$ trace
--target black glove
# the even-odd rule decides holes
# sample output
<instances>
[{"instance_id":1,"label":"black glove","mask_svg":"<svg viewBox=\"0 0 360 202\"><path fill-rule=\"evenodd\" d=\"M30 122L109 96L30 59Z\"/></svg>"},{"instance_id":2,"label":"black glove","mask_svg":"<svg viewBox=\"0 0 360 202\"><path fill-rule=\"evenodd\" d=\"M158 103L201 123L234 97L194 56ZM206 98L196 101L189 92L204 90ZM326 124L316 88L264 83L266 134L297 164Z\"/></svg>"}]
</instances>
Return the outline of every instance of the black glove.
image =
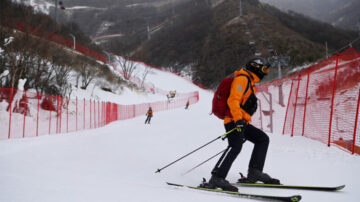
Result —
<instances>
[{"instance_id":1,"label":"black glove","mask_svg":"<svg viewBox=\"0 0 360 202\"><path fill-rule=\"evenodd\" d=\"M246 123L242 120L238 120L235 124L237 131L237 132L240 137L241 141L244 142L246 141L245 134L245 130L247 123Z\"/></svg>"}]
</instances>

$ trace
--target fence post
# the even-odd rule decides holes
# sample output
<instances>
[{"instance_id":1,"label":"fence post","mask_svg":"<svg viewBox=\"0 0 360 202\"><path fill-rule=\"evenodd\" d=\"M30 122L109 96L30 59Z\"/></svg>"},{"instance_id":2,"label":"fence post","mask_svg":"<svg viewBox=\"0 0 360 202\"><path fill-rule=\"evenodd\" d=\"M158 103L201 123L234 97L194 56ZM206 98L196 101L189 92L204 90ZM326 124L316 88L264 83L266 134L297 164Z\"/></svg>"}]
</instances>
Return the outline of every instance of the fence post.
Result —
<instances>
[{"instance_id":1,"label":"fence post","mask_svg":"<svg viewBox=\"0 0 360 202\"><path fill-rule=\"evenodd\" d=\"M38 100L37 105L37 121L36 132L36 136L38 136L38 132L39 118L39 108L40 102L39 104L40 100L40 95L37 91L37 96Z\"/></svg>"},{"instance_id":2,"label":"fence post","mask_svg":"<svg viewBox=\"0 0 360 202\"><path fill-rule=\"evenodd\" d=\"M57 106L56 111L56 134L59 133L58 127L59 123L59 97L60 96L56 95L56 101L57 103L56 108Z\"/></svg>"},{"instance_id":3,"label":"fence post","mask_svg":"<svg viewBox=\"0 0 360 202\"><path fill-rule=\"evenodd\" d=\"M283 130L283 136L285 132L285 128L287 119L288 111L290 103L290 99L292 94L293 86L293 80L291 83L291 87L288 100L286 112L284 121Z\"/></svg>"},{"instance_id":4,"label":"fence post","mask_svg":"<svg viewBox=\"0 0 360 202\"><path fill-rule=\"evenodd\" d=\"M10 139L11 135L11 127L12 111L12 102L13 92L13 88L10 88L10 92L9 103L9 128L8 135L8 139Z\"/></svg>"},{"instance_id":5,"label":"fence post","mask_svg":"<svg viewBox=\"0 0 360 202\"><path fill-rule=\"evenodd\" d=\"M62 114L63 110L62 112L63 102L63 96L62 96L58 99L60 99L60 128L59 129L61 134L62 130Z\"/></svg>"},{"instance_id":6,"label":"fence post","mask_svg":"<svg viewBox=\"0 0 360 202\"><path fill-rule=\"evenodd\" d=\"M49 112L50 110L49 124L49 134L48 132L49 136L51 132L51 118L52 104L52 95L50 95L50 108Z\"/></svg>"},{"instance_id":7,"label":"fence post","mask_svg":"<svg viewBox=\"0 0 360 202\"><path fill-rule=\"evenodd\" d=\"M136 105L134 103L133 108L133 114L132 118L136 116L135 113L136 110L135 109Z\"/></svg>"},{"instance_id":8,"label":"fence post","mask_svg":"<svg viewBox=\"0 0 360 202\"><path fill-rule=\"evenodd\" d=\"M100 103L98 100L98 127L102 127L100 125Z\"/></svg>"},{"instance_id":9,"label":"fence post","mask_svg":"<svg viewBox=\"0 0 360 202\"><path fill-rule=\"evenodd\" d=\"M267 91L263 91L265 92L260 92L264 95L263 96L269 105L269 117L270 121L268 126L266 127L269 127L271 133L273 133L273 116L272 101L272 94ZM269 99L267 99L266 95L270 96L269 97Z\"/></svg>"},{"instance_id":10,"label":"fence post","mask_svg":"<svg viewBox=\"0 0 360 202\"><path fill-rule=\"evenodd\" d=\"M258 98L259 107L260 113L259 111L260 115L260 122L261 130L263 130L263 125L262 121L263 123L262 116L262 111L261 102Z\"/></svg>"},{"instance_id":11,"label":"fence post","mask_svg":"<svg viewBox=\"0 0 360 202\"><path fill-rule=\"evenodd\" d=\"M83 119L83 129L85 129L85 112L86 108L85 107L86 103L85 102L85 97L83 100L84 105L83 108L83 116L84 114Z\"/></svg>"},{"instance_id":12,"label":"fence post","mask_svg":"<svg viewBox=\"0 0 360 202\"><path fill-rule=\"evenodd\" d=\"M90 118L90 130L92 127L92 110L91 112L92 107L92 103L91 99L89 100L90 104L89 102L90 106L89 110Z\"/></svg>"},{"instance_id":13,"label":"fence post","mask_svg":"<svg viewBox=\"0 0 360 202\"><path fill-rule=\"evenodd\" d=\"M120 105L118 104L116 104L116 114L115 112L116 117L115 120L118 121L119 119L119 113Z\"/></svg>"},{"instance_id":14,"label":"fence post","mask_svg":"<svg viewBox=\"0 0 360 202\"><path fill-rule=\"evenodd\" d=\"M336 56L336 64L334 77L333 88L331 104L330 120L329 127L329 131L328 142L328 146L330 146L331 138L332 121L333 113L334 102L336 86L337 73L338 67L339 56Z\"/></svg>"},{"instance_id":15,"label":"fence post","mask_svg":"<svg viewBox=\"0 0 360 202\"><path fill-rule=\"evenodd\" d=\"M304 136L305 125L306 115L307 104L308 92L309 83L310 75L310 71L307 71L307 77L306 92L305 99L304 110L303 123L302 132L302 136Z\"/></svg>"},{"instance_id":16,"label":"fence post","mask_svg":"<svg viewBox=\"0 0 360 202\"><path fill-rule=\"evenodd\" d=\"M355 152L355 147L356 133L357 129L358 117L359 112L360 100L360 87L359 89L359 93L357 107L355 120L354 133L353 138L352 153L353 155Z\"/></svg>"},{"instance_id":17,"label":"fence post","mask_svg":"<svg viewBox=\"0 0 360 202\"><path fill-rule=\"evenodd\" d=\"M94 99L94 128L96 128L96 102Z\"/></svg>"},{"instance_id":18,"label":"fence post","mask_svg":"<svg viewBox=\"0 0 360 202\"><path fill-rule=\"evenodd\" d=\"M76 96L76 131L78 131L78 99Z\"/></svg>"},{"instance_id":19,"label":"fence post","mask_svg":"<svg viewBox=\"0 0 360 202\"><path fill-rule=\"evenodd\" d=\"M298 95L300 83L301 77L300 79L300 75L299 73L298 79L298 83L297 87L296 96L294 108L294 111L292 125L292 129L291 136L293 136L294 132L294 127L296 115L296 111L297 105Z\"/></svg>"},{"instance_id":20,"label":"fence post","mask_svg":"<svg viewBox=\"0 0 360 202\"><path fill-rule=\"evenodd\" d=\"M67 96L66 98L66 102L67 114L67 134L68 132L68 105L70 100Z\"/></svg>"},{"instance_id":21,"label":"fence post","mask_svg":"<svg viewBox=\"0 0 360 202\"><path fill-rule=\"evenodd\" d=\"M272 103L272 94L267 91L265 91L269 94L269 98L270 102L269 101L270 109L270 128L272 134L273 132L273 110L272 106L273 108Z\"/></svg>"},{"instance_id":22,"label":"fence post","mask_svg":"<svg viewBox=\"0 0 360 202\"><path fill-rule=\"evenodd\" d=\"M27 103L26 94L26 90L24 87L24 101L23 99L24 105L23 104L24 109L24 113L23 126L23 138L25 138L25 133L26 121L26 117ZM21 103L20 101L19 106Z\"/></svg>"}]
</instances>

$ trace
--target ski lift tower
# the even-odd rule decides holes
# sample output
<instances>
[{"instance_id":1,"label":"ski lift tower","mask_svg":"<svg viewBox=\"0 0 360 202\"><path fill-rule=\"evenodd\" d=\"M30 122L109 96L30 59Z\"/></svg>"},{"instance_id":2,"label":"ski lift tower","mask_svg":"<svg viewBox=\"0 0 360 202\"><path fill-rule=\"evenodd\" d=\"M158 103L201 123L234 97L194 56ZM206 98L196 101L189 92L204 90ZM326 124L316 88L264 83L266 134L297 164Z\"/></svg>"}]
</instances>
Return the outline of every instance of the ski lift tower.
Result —
<instances>
[{"instance_id":1,"label":"ski lift tower","mask_svg":"<svg viewBox=\"0 0 360 202\"><path fill-rule=\"evenodd\" d=\"M58 10L57 12L58 6L58 0L55 0L55 21L57 24L58 20L58 13L57 15Z\"/></svg>"},{"instance_id":2,"label":"ski lift tower","mask_svg":"<svg viewBox=\"0 0 360 202\"><path fill-rule=\"evenodd\" d=\"M243 16L242 7L242 0L239 0L239 17L242 17Z\"/></svg>"},{"instance_id":3,"label":"ski lift tower","mask_svg":"<svg viewBox=\"0 0 360 202\"><path fill-rule=\"evenodd\" d=\"M278 79L281 79L282 77L282 69L281 71L282 66L288 66L288 65L290 61L290 56L282 56L278 55L276 51L274 51L274 55L268 58L268 60L274 67L277 66L278 70ZM284 106L284 98L283 94L282 85L283 84L279 83L279 104L282 106Z\"/></svg>"}]
</instances>

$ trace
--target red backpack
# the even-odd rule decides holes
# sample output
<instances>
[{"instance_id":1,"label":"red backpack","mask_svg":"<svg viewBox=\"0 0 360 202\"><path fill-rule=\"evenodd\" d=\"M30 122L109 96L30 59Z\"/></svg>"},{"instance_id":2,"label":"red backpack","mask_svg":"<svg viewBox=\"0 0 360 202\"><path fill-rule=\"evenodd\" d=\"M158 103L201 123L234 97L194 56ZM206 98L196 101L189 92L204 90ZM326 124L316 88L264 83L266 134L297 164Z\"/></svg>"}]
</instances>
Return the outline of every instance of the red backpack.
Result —
<instances>
[{"instance_id":1,"label":"red backpack","mask_svg":"<svg viewBox=\"0 0 360 202\"><path fill-rule=\"evenodd\" d=\"M221 119L225 119L223 118L228 117L232 118L232 116L230 112L230 110L227 104L227 100L230 94L231 86L232 83L234 79L234 77L228 77L222 80L214 94L214 96L212 102L212 113L216 116ZM242 74L238 76L243 76L247 77L248 81L248 82L251 82L250 81L247 75ZM248 84L246 89L244 93L244 94L248 91L249 87L249 83Z\"/></svg>"}]
</instances>

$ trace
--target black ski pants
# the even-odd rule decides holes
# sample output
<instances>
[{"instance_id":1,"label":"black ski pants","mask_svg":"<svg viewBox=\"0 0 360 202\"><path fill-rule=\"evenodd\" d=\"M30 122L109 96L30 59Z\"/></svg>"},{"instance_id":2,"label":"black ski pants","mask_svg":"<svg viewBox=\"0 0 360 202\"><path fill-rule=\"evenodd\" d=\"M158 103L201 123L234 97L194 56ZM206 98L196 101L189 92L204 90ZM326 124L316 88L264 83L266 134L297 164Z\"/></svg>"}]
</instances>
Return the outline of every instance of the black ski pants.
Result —
<instances>
[{"instance_id":1,"label":"black ski pants","mask_svg":"<svg viewBox=\"0 0 360 202\"><path fill-rule=\"evenodd\" d=\"M151 116L147 116L146 120L145 121L145 125L146 123L150 124L150 121L152 117Z\"/></svg>"},{"instance_id":2,"label":"black ski pants","mask_svg":"<svg viewBox=\"0 0 360 202\"><path fill-rule=\"evenodd\" d=\"M269 139L268 135L261 130L257 128L250 124L245 127L245 135L246 139L254 144L254 146L249 164L249 169L256 169L262 171L264 166L265 161L269 143ZM236 130L232 131L227 137L229 146L228 147L218 161L213 170L212 173L219 177L226 178L227 175L230 169L232 164L240 152L242 148L243 143ZM225 124L225 128L227 132L235 128L235 122L229 122L231 123Z\"/></svg>"}]
</instances>

